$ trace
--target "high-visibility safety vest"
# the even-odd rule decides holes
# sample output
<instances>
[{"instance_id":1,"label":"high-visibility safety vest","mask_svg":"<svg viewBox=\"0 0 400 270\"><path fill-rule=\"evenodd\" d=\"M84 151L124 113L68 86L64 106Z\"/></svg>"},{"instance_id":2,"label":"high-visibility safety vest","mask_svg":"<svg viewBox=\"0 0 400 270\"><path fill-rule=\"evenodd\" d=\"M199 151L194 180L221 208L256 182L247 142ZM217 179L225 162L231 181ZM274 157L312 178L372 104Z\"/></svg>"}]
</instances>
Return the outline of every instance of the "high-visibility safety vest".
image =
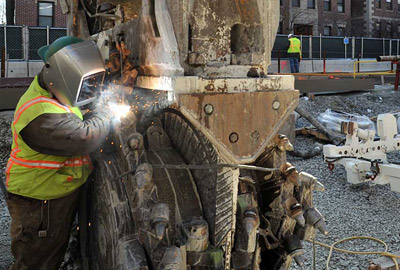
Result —
<instances>
[{"instance_id":1,"label":"high-visibility safety vest","mask_svg":"<svg viewBox=\"0 0 400 270\"><path fill-rule=\"evenodd\" d=\"M290 45L288 51L286 52L291 53L299 53L301 57L301 41L299 39L295 38L290 38L289 41L290 41Z\"/></svg>"},{"instance_id":2,"label":"high-visibility safety vest","mask_svg":"<svg viewBox=\"0 0 400 270\"><path fill-rule=\"evenodd\" d=\"M85 183L92 169L91 162L89 156L82 156L66 157L44 154L38 152L30 148L19 134L30 122L40 115L47 113L75 113L81 120L83 118L79 108L64 106L55 99L51 97L48 91L39 86L37 75L34 80L24 95L22 96L17 105L13 121L11 126L13 138L11 154L6 167L6 185L8 192L27 197L42 200L48 200L63 197L73 192Z\"/></svg>"}]
</instances>

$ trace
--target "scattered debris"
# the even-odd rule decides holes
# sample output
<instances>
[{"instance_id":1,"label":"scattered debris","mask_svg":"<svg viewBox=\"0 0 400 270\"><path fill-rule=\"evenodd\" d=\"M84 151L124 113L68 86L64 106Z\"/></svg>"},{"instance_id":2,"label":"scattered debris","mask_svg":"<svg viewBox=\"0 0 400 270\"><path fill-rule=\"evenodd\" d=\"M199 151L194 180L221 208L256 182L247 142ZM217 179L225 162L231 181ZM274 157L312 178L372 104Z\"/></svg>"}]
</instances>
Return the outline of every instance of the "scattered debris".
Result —
<instances>
[{"instance_id":1,"label":"scattered debris","mask_svg":"<svg viewBox=\"0 0 400 270\"><path fill-rule=\"evenodd\" d=\"M337 145L341 142L341 139L336 136L331 132L323 125L313 116L308 112L299 106L299 107L296 108L296 112L298 113L306 119L314 126L318 129L325 134L326 134L330 141Z\"/></svg>"},{"instance_id":2,"label":"scattered debris","mask_svg":"<svg viewBox=\"0 0 400 270\"><path fill-rule=\"evenodd\" d=\"M290 154L294 156L299 157L306 159L308 159L319 155L322 153L323 145L319 143L315 143L312 149L308 150L302 150L294 149L293 151L287 152Z\"/></svg>"},{"instance_id":3,"label":"scattered debris","mask_svg":"<svg viewBox=\"0 0 400 270\"><path fill-rule=\"evenodd\" d=\"M318 130L319 129L314 128L310 128L304 127L306 128L300 128L295 130L296 135L307 135L314 136L316 139L325 141L330 142L330 139L323 133Z\"/></svg>"},{"instance_id":4,"label":"scattered debris","mask_svg":"<svg viewBox=\"0 0 400 270\"><path fill-rule=\"evenodd\" d=\"M328 130L333 134L338 137L343 137L343 132L342 123L353 122L357 123L361 129L370 130L375 130L375 126L373 122L367 116L342 112L328 109L323 113L319 114L317 120Z\"/></svg>"}]
</instances>

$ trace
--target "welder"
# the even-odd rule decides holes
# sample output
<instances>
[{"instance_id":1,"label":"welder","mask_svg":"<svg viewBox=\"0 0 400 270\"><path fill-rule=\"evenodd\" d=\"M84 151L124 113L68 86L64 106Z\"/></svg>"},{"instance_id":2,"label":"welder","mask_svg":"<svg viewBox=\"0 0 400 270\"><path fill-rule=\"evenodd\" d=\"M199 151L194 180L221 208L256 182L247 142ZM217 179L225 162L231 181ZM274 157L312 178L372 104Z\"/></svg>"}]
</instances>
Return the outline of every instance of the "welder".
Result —
<instances>
[{"instance_id":1,"label":"welder","mask_svg":"<svg viewBox=\"0 0 400 270\"><path fill-rule=\"evenodd\" d=\"M75 216L80 189L87 179L92 170L92 166L89 154L97 149L109 133L110 121L105 114L93 113L86 120L78 107L91 103L95 100L104 79L105 67L99 50L93 41L87 41L74 37L66 36L58 39L49 46L41 47L38 52L45 64L17 105L12 126L13 141L11 153L6 170L7 204L12 219L11 226L11 249L15 260L10 270L57 270L63 260L68 243L71 225Z\"/></svg>"}]
</instances>

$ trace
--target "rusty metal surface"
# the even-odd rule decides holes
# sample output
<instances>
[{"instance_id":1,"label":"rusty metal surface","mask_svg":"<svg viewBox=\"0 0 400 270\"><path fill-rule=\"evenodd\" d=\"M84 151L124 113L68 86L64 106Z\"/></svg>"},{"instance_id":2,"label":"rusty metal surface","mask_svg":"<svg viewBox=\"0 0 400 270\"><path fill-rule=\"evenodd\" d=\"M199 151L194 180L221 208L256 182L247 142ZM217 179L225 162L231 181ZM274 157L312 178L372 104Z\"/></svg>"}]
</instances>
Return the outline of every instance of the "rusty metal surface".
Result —
<instances>
[{"instance_id":1,"label":"rusty metal surface","mask_svg":"<svg viewBox=\"0 0 400 270\"><path fill-rule=\"evenodd\" d=\"M135 19L139 16L140 10L142 5L142 1L140 0L129 0L131 1L123 0L99 0L99 4L106 3L110 3L116 6L118 5L122 6L124 10L124 14L125 18L127 21Z\"/></svg>"},{"instance_id":2,"label":"rusty metal surface","mask_svg":"<svg viewBox=\"0 0 400 270\"><path fill-rule=\"evenodd\" d=\"M238 93L243 92L266 91L289 90L294 90L294 76L283 75L283 76L270 75L264 78L232 77L223 77L215 78L195 76L154 77L150 76L138 76L136 83L136 87L154 90L174 91L176 94L201 93Z\"/></svg>"},{"instance_id":3,"label":"rusty metal surface","mask_svg":"<svg viewBox=\"0 0 400 270\"><path fill-rule=\"evenodd\" d=\"M270 63L270 52L274 43L279 17L279 2L268 0L222 0L218 1L200 0L185 1L167 0L162 1L146 0L141 1L115 0L110 1L100 0L96 4L108 2L122 7L125 15L121 26L117 23L110 34L110 43L117 41L116 37L122 33L129 48L136 54L134 58L137 62L138 66L143 67L146 74L163 74L165 68L167 73L180 72L175 59L179 59L180 64L187 75L196 75L217 76L223 74L231 73L230 67L241 67L236 70L241 76L245 76L252 69L265 74ZM98 28L98 22L84 16L82 10L76 8L76 0L69 0L71 8L69 22L69 33L86 38L90 38L87 34L90 30L92 35L107 29ZM84 0L87 5L95 6L96 0ZM160 61L159 59L165 59L170 62ZM94 33L92 29L99 29ZM158 68L162 68L159 73Z\"/></svg>"},{"instance_id":4,"label":"rusty metal surface","mask_svg":"<svg viewBox=\"0 0 400 270\"><path fill-rule=\"evenodd\" d=\"M298 91L295 90L291 91L280 91L260 92L229 94L202 94L180 95L179 102L179 107L183 114L216 145L219 150L225 154L224 156L241 164L253 162L265 149L287 118L297 105L298 101Z\"/></svg>"}]
</instances>

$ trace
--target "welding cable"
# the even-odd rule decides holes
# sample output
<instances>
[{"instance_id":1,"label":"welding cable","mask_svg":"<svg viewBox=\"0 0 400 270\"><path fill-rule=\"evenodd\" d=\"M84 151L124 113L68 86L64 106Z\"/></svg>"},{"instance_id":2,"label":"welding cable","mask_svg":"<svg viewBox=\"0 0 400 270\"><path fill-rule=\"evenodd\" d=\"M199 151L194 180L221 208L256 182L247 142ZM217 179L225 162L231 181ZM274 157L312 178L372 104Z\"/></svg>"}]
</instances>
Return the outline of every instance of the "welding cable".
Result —
<instances>
[{"instance_id":1,"label":"welding cable","mask_svg":"<svg viewBox=\"0 0 400 270\"><path fill-rule=\"evenodd\" d=\"M351 237L345 238L335 242L331 245L322 243L315 240L315 244L322 246L330 249L326 263L326 270L329 270L329 264L334 250L339 252L358 255L378 255L388 257L392 259L394 263L396 268L394 269L399 270L400 270L399 265L396 259L400 259L400 256L390 253L388 253L388 248L387 244L383 241L379 239L373 237L365 236L355 236ZM353 251L351 250L341 249L334 246L338 245L338 244L353 240L358 240L356 239L371 240L377 242L383 245L384 247L384 251Z\"/></svg>"},{"instance_id":2,"label":"welding cable","mask_svg":"<svg viewBox=\"0 0 400 270\"><path fill-rule=\"evenodd\" d=\"M175 169L184 170L188 169L193 170L205 170L209 169L226 168L236 168L246 170L251 170L267 172L275 172L279 171L279 168L268 168L256 166L249 165L227 164L219 164L197 165L186 165L182 164L178 165L170 164L149 164L153 167L151 168L162 169ZM121 174L115 178L114 179L114 180L118 180L126 176L135 172L137 168L134 168Z\"/></svg>"}]
</instances>

